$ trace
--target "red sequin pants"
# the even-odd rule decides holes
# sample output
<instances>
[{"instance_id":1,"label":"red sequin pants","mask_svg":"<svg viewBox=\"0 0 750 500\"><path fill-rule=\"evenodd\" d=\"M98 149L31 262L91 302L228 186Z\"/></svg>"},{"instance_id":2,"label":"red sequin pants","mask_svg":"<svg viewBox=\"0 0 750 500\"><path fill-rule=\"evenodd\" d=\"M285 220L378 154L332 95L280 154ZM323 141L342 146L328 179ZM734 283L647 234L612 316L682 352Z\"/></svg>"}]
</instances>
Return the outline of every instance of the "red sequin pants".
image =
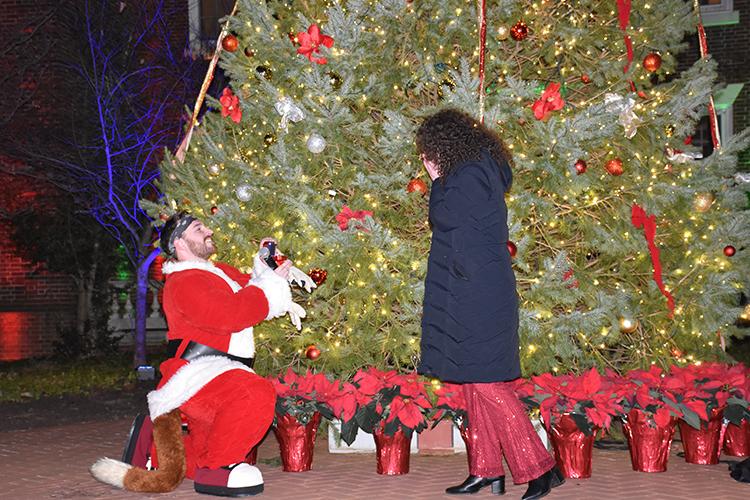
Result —
<instances>
[{"instance_id":1,"label":"red sequin pants","mask_svg":"<svg viewBox=\"0 0 750 500\"><path fill-rule=\"evenodd\" d=\"M545 448L533 427L527 414L509 383L501 382L492 383L471 383L463 385L469 423L468 446L469 474L486 478L504 475L502 462L503 454L511 472L515 484L525 483L542 475L554 466L555 460Z\"/></svg>"}]
</instances>

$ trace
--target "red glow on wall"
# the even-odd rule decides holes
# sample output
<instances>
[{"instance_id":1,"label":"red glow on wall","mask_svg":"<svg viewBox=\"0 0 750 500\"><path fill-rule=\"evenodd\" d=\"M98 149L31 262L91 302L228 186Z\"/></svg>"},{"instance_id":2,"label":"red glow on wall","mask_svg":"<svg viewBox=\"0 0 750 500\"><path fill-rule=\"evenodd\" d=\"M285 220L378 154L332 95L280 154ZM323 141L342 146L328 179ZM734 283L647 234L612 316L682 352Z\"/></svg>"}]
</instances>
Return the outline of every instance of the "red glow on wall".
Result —
<instances>
[{"instance_id":1,"label":"red glow on wall","mask_svg":"<svg viewBox=\"0 0 750 500\"><path fill-rule=\"evenodd\" d=\"M24 351L29 322L29 314L24 312L2 312L0 315L0 361L9 361L18 360L26 357Z\"/></svg>"}]
</instances>

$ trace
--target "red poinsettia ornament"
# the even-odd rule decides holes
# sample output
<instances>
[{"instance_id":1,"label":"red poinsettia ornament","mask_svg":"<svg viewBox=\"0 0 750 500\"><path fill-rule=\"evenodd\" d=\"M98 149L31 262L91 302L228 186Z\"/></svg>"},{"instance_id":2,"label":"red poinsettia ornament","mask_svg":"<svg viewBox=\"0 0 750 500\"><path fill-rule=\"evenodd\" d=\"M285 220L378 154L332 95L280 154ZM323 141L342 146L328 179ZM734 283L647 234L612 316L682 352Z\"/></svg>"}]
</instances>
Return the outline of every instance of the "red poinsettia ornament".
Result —
<instances>
[{"instance_id":1,"label":"red poinsettia ornament","mask_svg":"<svg viewBox=\"0 0 750 500\"><path fill-rule=\"evenodd\" d=\"M354 219L360 221L364 221L365 217L374 215L372 211L362 210L354 211L346 205L344 205L340 213L336 217L340 230L344 231L349 228L350 219ZM354 227L365 229L361 224L357 223Z\"/></svg>"},{"instance_id":2,"label":"red poinsettia ornament","mask_svg":"<svg viewBox=\"0 0 750 500\"><path fill-rule=\"evenodd\" d=\"M327 64L327 59L324 57L319 57L319 46L322 45L328 48L332 47L334 43L334 39L327 35L322 34L319 27L313 23L306 32L299 32L296 38L299 45L297 53L305 56L312 62L319 64Z\"/></svg>"},{"instance_id":3,"label":"red poinsettia ornament","mask_svg":"<svg viewBox=\"0 0 750 500\"><path fill-rule=\"evenodd\" d=\"M230 117L235 123L239 123L241 121L242 113L238 96L234 95L230 87L225 87L219 100L222 106L222 112L221 110L222 117Z\"/></svg>"},{"instance_id":4,"label":"red poinsettia ornament","mask_svg":"<svg viewBox=\"0 0 750 500\"><path fill-rule=\"evenodd\" d=\"M548 118L551 111L556 111L562 109L565 103L560 93L561 84L555 82L548 84L541 97L533 103L532 108L534 115L537 120L545 120Z\"/></svg>"}]
</instances>

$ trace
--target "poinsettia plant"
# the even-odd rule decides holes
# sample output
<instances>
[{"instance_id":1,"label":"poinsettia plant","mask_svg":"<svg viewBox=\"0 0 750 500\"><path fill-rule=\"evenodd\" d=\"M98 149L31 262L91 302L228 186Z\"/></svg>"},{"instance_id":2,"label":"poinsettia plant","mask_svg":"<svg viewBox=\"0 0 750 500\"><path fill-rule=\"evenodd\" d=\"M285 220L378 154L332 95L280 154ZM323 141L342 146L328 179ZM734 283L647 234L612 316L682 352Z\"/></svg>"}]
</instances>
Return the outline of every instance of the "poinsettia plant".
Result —
<instances>
[{"instance_id":1,"label":"poinsettia plant","mask_svg":"<svg viewBox=\"0 0 750 500\"><path fill-rule=\"evenodd\" d=\"M623 384L629 384L630 388L628 396L624 401L624 413L626 414L634 409L640 410L647 416L649 423L655 426L663 427L668 425L672 417L682 418L683 414L679 407L675 396L670 389L665 387L666 382L664 370L653 364L649 370L631 370L622 381Z\"/></svg>"},{"instance_id":2,"label":"poinsettia plant","mask_svg":"<svg viewBox=\"0 0 750 500\"><path fill-rule=\"evenodd\" d=\"M319 413L324 417L329 419L333 418L333 410L328 400L335 398L337 383L329 380L324 373L313 373L308 369L304 375L297 374L290 367L285 373L269 378L275 388L277 396L275 411L277 416L288 414L296 419L300 424L305 425L310 421L315 413Z\"/></svg>"},{"instance_id":3,"label":"poinsettia plant","mask_svg":"<svg viewBox=\"0 0 750 500\"><path fill-rule=\"evenodd\" d=\"M723 417L733 424L740 425L743 420L750 422L750 370L742 364L738 364L728 368L726 382L727 390L731 393L727 401L727 406Z\"/></svg>"},{"instance_id":4,"label":"poinsettia plant","mask_svg":"<svg viewBox=\"0 0 750 500\"><path fill-rule=\"evenodd\" d=\"M384 371L371 367L366 369L360 369L354 376L351 384L346 383L339 389L344 393L337 404L341 411L335 414L342 420L341 437L348 445L353 442L360 428L370 434L381 428L386 435L393 436L400 428L408 438L414 431L421 432L427 425L427 414L431 407L424 384L416 373L400 374L394 370ZM354 412L346 412L345 408L351 410L353 404L357 406Z\"/></svg>"},{"instance_id":5,"label":"poinsettia plant","mask_svg":"<svg viewBox=\"0 0 750 500\"><path fill-rule=\"evenodd\" d=\"M681 367L673 366L670 373L666 378L665 387L674 394L678 409L682 411L682 419L693 428L700 429L701 421L708 422L713 411L723 409L730 397L730 393L725 383L727 375L727 365L716 363L702 363Z\"/></svg>"},{"instance_id":6,"label":"poinsettia plant","mask_svg":"<svg viewBox=\"0 0 750 500\"><path fill-rule=\"evenodd\" d=\"M579 429L587 435L591 435L596 428L608 429L613 418L621 414L625 391L623 387L607 377L603 377L593 368L581 375L565 375L555 376L549 373L532 377L530 383L518 383L515 388L521 399L530 408L538 407L545 425L549 429L563 415L570 415Z\"/></svg>"},{"instance_id":7,"label":"poinsettia plant","mask_svg":"<svg viewBox=\"0 0 750 500\"><path fill-rule=\"evenodd\" d=\"M433 429L442 419L449 419L460 428L463 427L468 427L468 417L466 409L466 403L461 384L441 383L436 385L432 391L434 395L433 408L431 415L433 422Z\"/></svg>"}]
</instances>

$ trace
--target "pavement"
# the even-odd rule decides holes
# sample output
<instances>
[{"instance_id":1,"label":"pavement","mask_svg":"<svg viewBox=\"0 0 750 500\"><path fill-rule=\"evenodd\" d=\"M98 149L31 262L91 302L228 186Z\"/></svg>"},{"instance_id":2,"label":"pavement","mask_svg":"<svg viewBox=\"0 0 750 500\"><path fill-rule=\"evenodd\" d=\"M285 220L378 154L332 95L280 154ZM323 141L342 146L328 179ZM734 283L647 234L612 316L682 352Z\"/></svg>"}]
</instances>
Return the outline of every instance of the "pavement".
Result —
<instances>
[{"instance_id":1,"label":"pavement","mask_svg":"<svg viewBox=\"0 0 750 500\"><path fill-rule=\"evenodd\" d=\"M101 456L119 458L131 420L114 419L109 421L70 424L26 430L0 431L0 498L16 500L37 499L135 499L144 498L177 499L210 498L194 492L192 481L186 479L175 491L163 494L144 495L121 491L95 481L88 472L88 466ZM316 445L313 470L301 473L283 472L279 464L277 444L272 432L259 449L259 466L265 477L265 491L259 499L375 499L380 500L457 498L443 493L445 487L460 483L467 476L466 455L430 456L411 455L410 473L400 476L376 475L374 454L329 454L325 436L320 436ZM627 450L618 449L594 450L592 479L570 480L547 496L550 500L575 499L750 499L750 484L737 483L729 477L726 464L703 466L687 464L678 454L682 446L675 442L666 473L651 474L632 471ZM521 498L527 485L513 485L509 477L505 498ZM470 498L492 497L487 488Z\"/></svg>"}]
</instances>

